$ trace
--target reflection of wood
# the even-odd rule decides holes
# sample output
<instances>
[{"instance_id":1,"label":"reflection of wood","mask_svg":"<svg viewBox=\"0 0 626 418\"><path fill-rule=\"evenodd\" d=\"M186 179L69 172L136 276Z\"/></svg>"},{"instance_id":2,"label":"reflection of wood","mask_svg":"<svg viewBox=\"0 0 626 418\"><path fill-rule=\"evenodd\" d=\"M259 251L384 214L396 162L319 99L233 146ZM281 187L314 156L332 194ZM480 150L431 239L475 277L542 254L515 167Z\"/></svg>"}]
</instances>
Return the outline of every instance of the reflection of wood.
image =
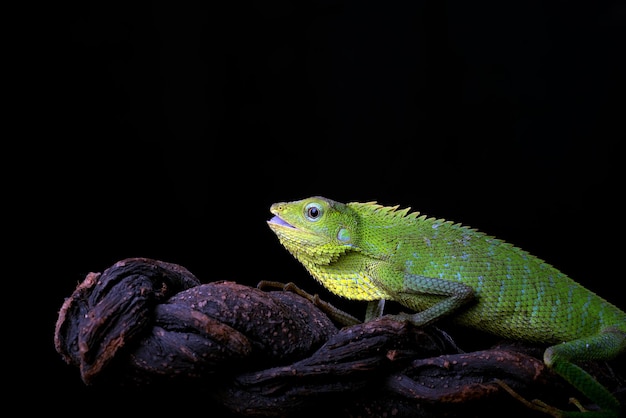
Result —
<instances>
[{"instance_id":1,"label":"reflection of wood","mask_svg":"<svg viewBox=\"0 0 626 418\"><path fill-rule=\"evenodd\" d=\"M293 292L277 291L268 292L231 282L202 283L183 267L151 259L126 259L101 273L90 273L61 307L54 338L57 351L68 364L78 367L84 382L93 386L127 385L173 387L181 384L212 388L205 393L236 416L310 416L314 413L336 416L496 416L521 410L533 415L494 382L499 379L526 396L537 397L549 402L560 402L560 407L571 409L563 400L576 394L545 368L540 358L541 350L521 345L496 346L482 351L460 353L434 326L421 329L386 318L339 329L312 303Z\"/></svg>"}]
</instances>

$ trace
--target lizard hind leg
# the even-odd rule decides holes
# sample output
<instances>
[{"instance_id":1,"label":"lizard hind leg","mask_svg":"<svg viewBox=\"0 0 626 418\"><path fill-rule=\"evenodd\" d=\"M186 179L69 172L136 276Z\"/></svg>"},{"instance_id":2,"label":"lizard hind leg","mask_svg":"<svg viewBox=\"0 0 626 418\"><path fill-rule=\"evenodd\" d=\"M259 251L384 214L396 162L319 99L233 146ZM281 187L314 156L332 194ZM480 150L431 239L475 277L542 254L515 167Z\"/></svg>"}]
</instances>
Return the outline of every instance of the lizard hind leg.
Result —
<instances>
[{"instance_id":1,"label":"lizard hind leg","mask_svg":"<svg viewBox=\"0 0 626 418\"><path fill-rule=\"evenodd\" d=\"M626 340L623 332L619 330L610 330L597 335L579 339L548 347L544 354L544 363L562 377L585 396L600 407L601 411L593 413L591 411L585 412L585 417L597 416L610 417L617 417L620 406L617 400L612 393L586 371L574 363L575 361L594 360L605 360L613 357L623 350Z\"/></svg>"}]
</instances>

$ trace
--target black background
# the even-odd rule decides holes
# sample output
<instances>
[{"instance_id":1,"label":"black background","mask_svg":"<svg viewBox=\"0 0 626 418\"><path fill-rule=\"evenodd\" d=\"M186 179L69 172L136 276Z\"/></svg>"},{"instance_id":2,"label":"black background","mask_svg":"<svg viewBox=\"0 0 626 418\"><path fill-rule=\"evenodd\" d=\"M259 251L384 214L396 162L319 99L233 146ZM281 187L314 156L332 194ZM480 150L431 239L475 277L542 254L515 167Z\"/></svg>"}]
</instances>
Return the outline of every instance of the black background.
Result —
<instances>
[{"instance_id":1,"label":"black background","mask_svg":"<svg viewBox=\"0 0 626 418\"><path fill-rule=\"evenodd\" d=\"M34 135L21 140L19 149L4 158L22 157L17 216L26 215L12 248L20 253L18 285L27 297L18 298L23 309L36 314L38 320L18 326L36 337L33 371L20 368L25 388L55 393L61 406L78 396L92 400L101 396L85 390L76 369L64 364L53 348L54 324L62 302L89 271L101 271L123 258L141 256L182 264L204 282L226 279L252 285L263 279L293 281L360 316L363 304L337 300L314 282L278 243L266 224L270 203L320 195L343 201L377 201L382 204L408 206L423 213L462 222L521 246L623 308L626 304L620 287L623 283L622 148L625 131L626 61L623 46L626 13L623 2L388 2L330 1L209 2L204 6L158 2L145 6L93 1L54 11L37 30L30 86L27 129Z\"/></svg>"}]
</instances>

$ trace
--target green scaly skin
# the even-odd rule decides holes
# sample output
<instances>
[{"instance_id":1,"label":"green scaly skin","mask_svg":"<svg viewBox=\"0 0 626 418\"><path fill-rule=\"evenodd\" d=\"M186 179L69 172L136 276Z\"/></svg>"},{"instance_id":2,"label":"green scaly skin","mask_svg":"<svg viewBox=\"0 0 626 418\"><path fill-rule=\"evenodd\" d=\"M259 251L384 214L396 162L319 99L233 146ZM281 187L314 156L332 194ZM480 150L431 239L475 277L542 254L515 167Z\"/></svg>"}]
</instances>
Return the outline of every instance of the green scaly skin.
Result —
<instances>
[{"instance_id":1,"label":"green scaly skin","mask_svg":"<svg viewBox=\"0 0 626 418\"><path fill-rule=\"evenodd\" d=\"M395 300L415 313L397 315L398 319L408 320L418 326L429 324L450 313L458 323L507 338L550 344L544 355L544 362L600 407L602 411L557 411L546 407L544 411L555 415L618 416L620 405L614 396L574 362L586 360L608 360L626 351L626 313L576 282L549 264L513 245L458 223L428 217L417 212L379 205L374 202L345 204L321 197L311 197L300 201L276 203L270 209L275 216L267 223L283 246L325 287L335 294L350 299L369 301L374 304L381 300Z\"/></svg>"}]
</instances>

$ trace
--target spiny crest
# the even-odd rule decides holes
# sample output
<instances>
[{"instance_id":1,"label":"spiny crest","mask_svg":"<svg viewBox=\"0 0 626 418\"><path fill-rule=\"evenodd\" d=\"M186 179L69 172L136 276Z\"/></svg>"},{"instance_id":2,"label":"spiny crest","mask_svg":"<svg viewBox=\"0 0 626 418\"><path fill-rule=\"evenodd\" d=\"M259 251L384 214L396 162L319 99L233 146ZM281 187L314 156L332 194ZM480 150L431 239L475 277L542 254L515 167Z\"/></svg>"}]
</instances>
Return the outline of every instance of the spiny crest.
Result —
<instances>
[{"instance_id":1,"label":"spiny crest","mask_svg":"<svg viewBox=\"0 0 626 418\"><path fill-rule=\"evenodd\" d=\"M486 235L486 234L474 228L464 225L461 223L448 220L441 218L430 217L418 211L410 212L411 208L407 207L403 209L398 209L400 205L390 206L379 205L376 201L364 202L366 203L354 202L350 203L351 206L357 206L376 214L381 214L396 219L402 218L413 221L426 221L432 223L438 223L464 229L471 232Z\"/></svg>"},{"instance_id":2,"label":"spiny crest","mask_svg":"<svg viewBox=\"0 0 626 418\"><path fill-rule=\"evenodd\" d=\"M412 208L408 207L399 210L400 205L390 206L384 206L379 204L375 201L368 202L362 203L357 202L349 203L353 206L358 206L361 208L369 210L373 213L383 214L384 215L398 218L402 218L406 217L416 219L420 214L420 212L409 212Z\"/></svg>"},{"instance_id":3,"label":"spiny crest","mask_svg":"<svg viewBox=\"0 0 626 418\"><path fill-rule=\"evenodd\" d=\"M464 230L471 233L484 237L488 242L495 243L501 246L510 248L519 253L534 257L540 260L545 266L553 268L551 264L544 261L509 242L488 234L475 228L465 225L461 223L448 220L441 218L430 217L417 211L409 213L410 207L398 211L399 205L393 206L383 206L374 201L363 203L354 202L350 204L370 211L374 213L382 214L397 219L403 218L415 221L425 221L433 224L446 225Z\"/></svg>"},{"instance_id":4,"label":"spiny crest","mask_svg":"<svg viewBox=\"0 0 626 418\"><path fill-rule=\"evenodd\" d=\"M399 209L400 205L390 206L379 205L376 201L371 201L363 203L356 202L350 203L351 206L357 206L361 209L365 209L375 214L381 214L384 216L388 216L395 219L406 219L412 221L424 221L445 223L450 224L454 224L453 222L428 216L418 211L411 211L410 207ZM457 226L461 226L460 224L456 224Z\"/></svg>"}]
</instances>

